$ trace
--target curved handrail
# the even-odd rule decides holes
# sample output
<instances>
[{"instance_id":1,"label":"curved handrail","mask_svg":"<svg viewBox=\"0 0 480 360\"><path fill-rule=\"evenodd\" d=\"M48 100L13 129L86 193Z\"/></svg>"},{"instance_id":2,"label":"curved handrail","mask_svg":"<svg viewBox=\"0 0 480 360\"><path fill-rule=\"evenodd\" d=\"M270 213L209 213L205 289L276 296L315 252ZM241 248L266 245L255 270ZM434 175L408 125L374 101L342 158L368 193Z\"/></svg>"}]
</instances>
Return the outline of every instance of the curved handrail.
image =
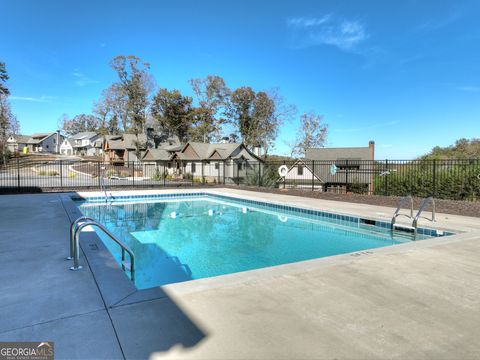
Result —
<instances>
[{"instance_id":1,"label":"curved handrail","mask_svg":"<svg viewBox=\"0 0 480 360\"><path fill-rule=\"evenodd\" d=\"M402 197L399 202L399 204L392 218L391 223L392 229L396 222L396 218L399 216L405 216L411 219L413 218L413 199L411 195L407 195L407 196ZM407 200L410 200L410 215L400 213L402 206L404 206Z\"/></svg>"},{"instance_id":2,"label":"curved handrail","mask_svg":"<svg viewBox=\"0 0 480 360\"><path fill-rule=\"evenodd\" d=\"M418 211L412 223L412 228L413 226L416 232L418 221L420 218L421 213L423 212L430 202L432 205L432 218L430 219L425 217L421 217L423 218L433 222L435 221L435 211L436 213L434 197L430 196L430 197L425 198L422 202Z\"/></svg>"},{"instance_id":3,"label":"curved handrail","mask_svg":"<svg viewBox=\"0 0 480 360\"><path fill-rule=\"evenodd\" d=\"M83 228L87 226L95 226L101 230L122 248L122 270L125 271L126 269L125 256L125 252L129 253L130 260L130 264L129 269L131 277L132 282L135 283L135 258L134 254L129 247L124 244L119 240L107 229L101 224L96 221L88 221L81 224L75 229L74 236L74 258L73 256L74 263L73 267L69 268L72 270L78 270L82 268L79 264L79 257L80 253L79 246L79 236Z\"/></svg>"},{"instance_id":4,"label":"curved handrail","mask_svg":"<svg viewBox=\"0 0 480 360\"><path fill-rule=\"evenodd\" d=\"M74 230L78 225L81 221L96 221L94 218L86 216L81 216L71 223L70 228L70 255L65 259L69 260L73 259L74 253L74 243L73 238L74 240Z\"/></svg>"}]
</instances>

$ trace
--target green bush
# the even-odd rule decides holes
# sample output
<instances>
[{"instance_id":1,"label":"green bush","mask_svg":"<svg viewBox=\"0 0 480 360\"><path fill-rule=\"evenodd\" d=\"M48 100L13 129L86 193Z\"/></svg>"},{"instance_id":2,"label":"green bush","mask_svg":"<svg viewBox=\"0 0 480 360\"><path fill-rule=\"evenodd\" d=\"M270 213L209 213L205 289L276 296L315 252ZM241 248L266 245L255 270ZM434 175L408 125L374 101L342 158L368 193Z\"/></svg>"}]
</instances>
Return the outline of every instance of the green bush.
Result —
<instances>
[{"instance_id":1,"label":"green bush","mask_svg":"<svg viewBox=\"0 0 480 360\"><path fill-rule=\"evenodd\" d=\"M105 174L106 178L107 177L119 176L117 174L117 171L112 169L108 170L107 170Z\"/></svg>"},{"instance_id":2,"label":"green bush","mask_svg":"<svg viewBox=\"0 0 480 360\"><path fill-rule=\"evenodd\" d=\"M130 173L127 171L120 171L119 177L124 178L126 178L130 176Z\"/></svg>"},{"instance_id":3,"label":"green bush","mask_svg":"<svg viewBox=\"0 0 480 360\"><path fill-rule=\"evenodd\" d=\"M76 173L72 172L71 172L67 175L69 179L70 178L74 178L78 175Z\"/></svg>"},{"instance_id":4,"label":"green bush","mask_svg":"<svg viewBox=\"0 0 480 360\"><path fill-rule=\"evenodd\" d=\"M251 186L256 186L267 187L271 188L276 186L276 181L278 177L274 172L267 169L259 174L259 169L255 169L251 172L249 171L245 181L246 185Z\"/></svg>"},{"instance_id":5,"label":"green bush","mask_svg":"<svg viewBox=\"0 0 480 360\"><path fill-rule=\"evenodd\" d=\"M165 178L165 174L161 172L159 168L155 168L154 174L152 175L151 179L156 181L160 181L164 179Z\"/></svg>"}]
</instances>

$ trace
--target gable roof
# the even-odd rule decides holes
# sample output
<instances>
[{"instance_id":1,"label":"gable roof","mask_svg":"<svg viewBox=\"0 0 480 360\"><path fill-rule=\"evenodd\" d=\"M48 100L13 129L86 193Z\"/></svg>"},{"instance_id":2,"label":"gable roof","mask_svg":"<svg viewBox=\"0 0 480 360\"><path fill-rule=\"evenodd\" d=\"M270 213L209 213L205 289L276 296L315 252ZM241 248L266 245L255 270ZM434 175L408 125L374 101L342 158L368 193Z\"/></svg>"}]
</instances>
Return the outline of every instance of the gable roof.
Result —
<instances>
[{"instance_id":1,"label":"gable roof","mask_svg":"<svg viewBox=\"0 0 480 360\"><path fill-rule=\"evenodd\" d=\"M156 161L163 160L170 160L173 156L172 152L170 152L164 149L155 149L151 148L146 151L142 159L143 160L152 160Z\"/></svg>"},{"instance_id":2,"label":"gable roof","mask_svg":"<svg viewBox=\"0 0 480 360\"><path fill-rule=\"evenodd\" d=\"M51 132L53 133L37 133L33 134L27 142L29 144L38 144L40 143L47 138L51 136L56 134L56 132Z\"/></svg>"},{"instance_id":3,"label":"gable roof","mask_svg":"<svg viewBox=\"0 0 480 360\"><path fill-rule=\"evenodd\" d=\"M81 132L72 136L70 139L77 140L91 139L92 138L98 135L94 132Z\"/></svg>"},{"instance_id":4,"label":"gable roof","mask_svg":"<svg viewBox=\"0 0 480 360\"><path fill-rule=\"evenodd\" d=\"M11 135L11 136L17 144L18 143L27 143L31 136L27 135Z\"/></svg>"},{"instance_id":5,"label":"gable roof","mask_svg":"<svg viewBox=\"0 0 480 360\"><path fill-rule=\"evenodd\" d=\"M312 148L306 149L305 155L305 159L310 160L373 160L373 148L369 147L346 147L344 148Z\"/></svg>"},{"instance_id":6,"label":"gable roof","mask_svg":"<svg viewBox=\"0 0 480 360\"><path fill-rule=\"evenodd\" d=\"M241 143L228 143L214 144L195 142L189 142L184 145L182 149L176 153L177 157L182 160L206 160L216 158L214 159L224 160L230 158L237 159L246 157L242 155L237 156L233 156L234 152L241 147L243 149L248 153L251 158L257 161L263 161L251 152ZM195 152L197 156L185 154L185 150L190 147Z\"/></svg>"},{"instance_id":7,"label":"gable roof","mask_svg":"<svg viewBox=\"0 0 480 360\"><path fill-rule=\"evenodd\" d=\"M73 149L74 145L74 140L73 140L70 138L65 138L63 142L61 143L60 147L67 145L70 145Z\"/></svg>"}]
</instances>

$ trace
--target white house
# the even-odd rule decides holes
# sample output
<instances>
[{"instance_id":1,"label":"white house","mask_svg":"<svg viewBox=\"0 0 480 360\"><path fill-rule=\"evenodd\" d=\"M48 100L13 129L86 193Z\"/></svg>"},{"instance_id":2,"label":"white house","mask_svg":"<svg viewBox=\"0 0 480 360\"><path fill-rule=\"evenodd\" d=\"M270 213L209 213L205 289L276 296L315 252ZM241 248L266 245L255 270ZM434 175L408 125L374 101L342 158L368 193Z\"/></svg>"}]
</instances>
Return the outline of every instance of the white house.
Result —
<instances>
[{"instance_id":1,"label":"white house","mask_svg":"<svg viewBox=\"0 0 480 360\"><path fill-rule=\"evenodd\" d=\"M72 140L68 138L65 138L63 142L61 143L60 148L60 154L65 155L74 155L74 144Z\"/></svg>"}]
</instances>

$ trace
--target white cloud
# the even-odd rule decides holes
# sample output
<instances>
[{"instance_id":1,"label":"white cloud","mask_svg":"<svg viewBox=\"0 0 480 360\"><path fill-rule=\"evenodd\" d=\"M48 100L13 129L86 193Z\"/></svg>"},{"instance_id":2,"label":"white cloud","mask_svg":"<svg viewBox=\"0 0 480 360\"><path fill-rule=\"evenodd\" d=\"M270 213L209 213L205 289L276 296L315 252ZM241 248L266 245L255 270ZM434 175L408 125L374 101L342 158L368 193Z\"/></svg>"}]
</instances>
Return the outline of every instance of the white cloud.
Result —
<instances>
[{"instance_id":1,"label":"white cloud","mask_svg":"<svg viewBox=\"0 0 480 360\"><path fill-rule=\"evenodd\" d=\"M76 86L82 87L91 84L99 82L88 77L82 72L78 68L73 71L72 75L76 78L75 82L74 82Z\"/></svg>"},{"instance_id":2,"label":"white cloud","mask_svg":"<svg viewBox=\"0 0 480 360\"><path fill-rule=\"evenodd\" d=\"M296 18L291 18L287 20L287 25L291 28L292 34L292 42L291 44L293 48L303 48L322 45L327 45L334 46L345 51L352 51L357 45L366 40L369 36L363 24L356 20L339 19L331 15L326 15L320 18L306 18L302 17Z\"/></svg>"},{"instance_id":3,"label":"white cloud","mask_svg":"<svg viewBox=\"0 0 480 360\"><path fill-rule=\"evenodd\" d=\"M54 98L50 96L43 96L43 95L39 97L19 96L10 96L9 98L10 100L19 101L42 102L42 103L46 102L49 102Z\"/></svg>"}]
</instances>

